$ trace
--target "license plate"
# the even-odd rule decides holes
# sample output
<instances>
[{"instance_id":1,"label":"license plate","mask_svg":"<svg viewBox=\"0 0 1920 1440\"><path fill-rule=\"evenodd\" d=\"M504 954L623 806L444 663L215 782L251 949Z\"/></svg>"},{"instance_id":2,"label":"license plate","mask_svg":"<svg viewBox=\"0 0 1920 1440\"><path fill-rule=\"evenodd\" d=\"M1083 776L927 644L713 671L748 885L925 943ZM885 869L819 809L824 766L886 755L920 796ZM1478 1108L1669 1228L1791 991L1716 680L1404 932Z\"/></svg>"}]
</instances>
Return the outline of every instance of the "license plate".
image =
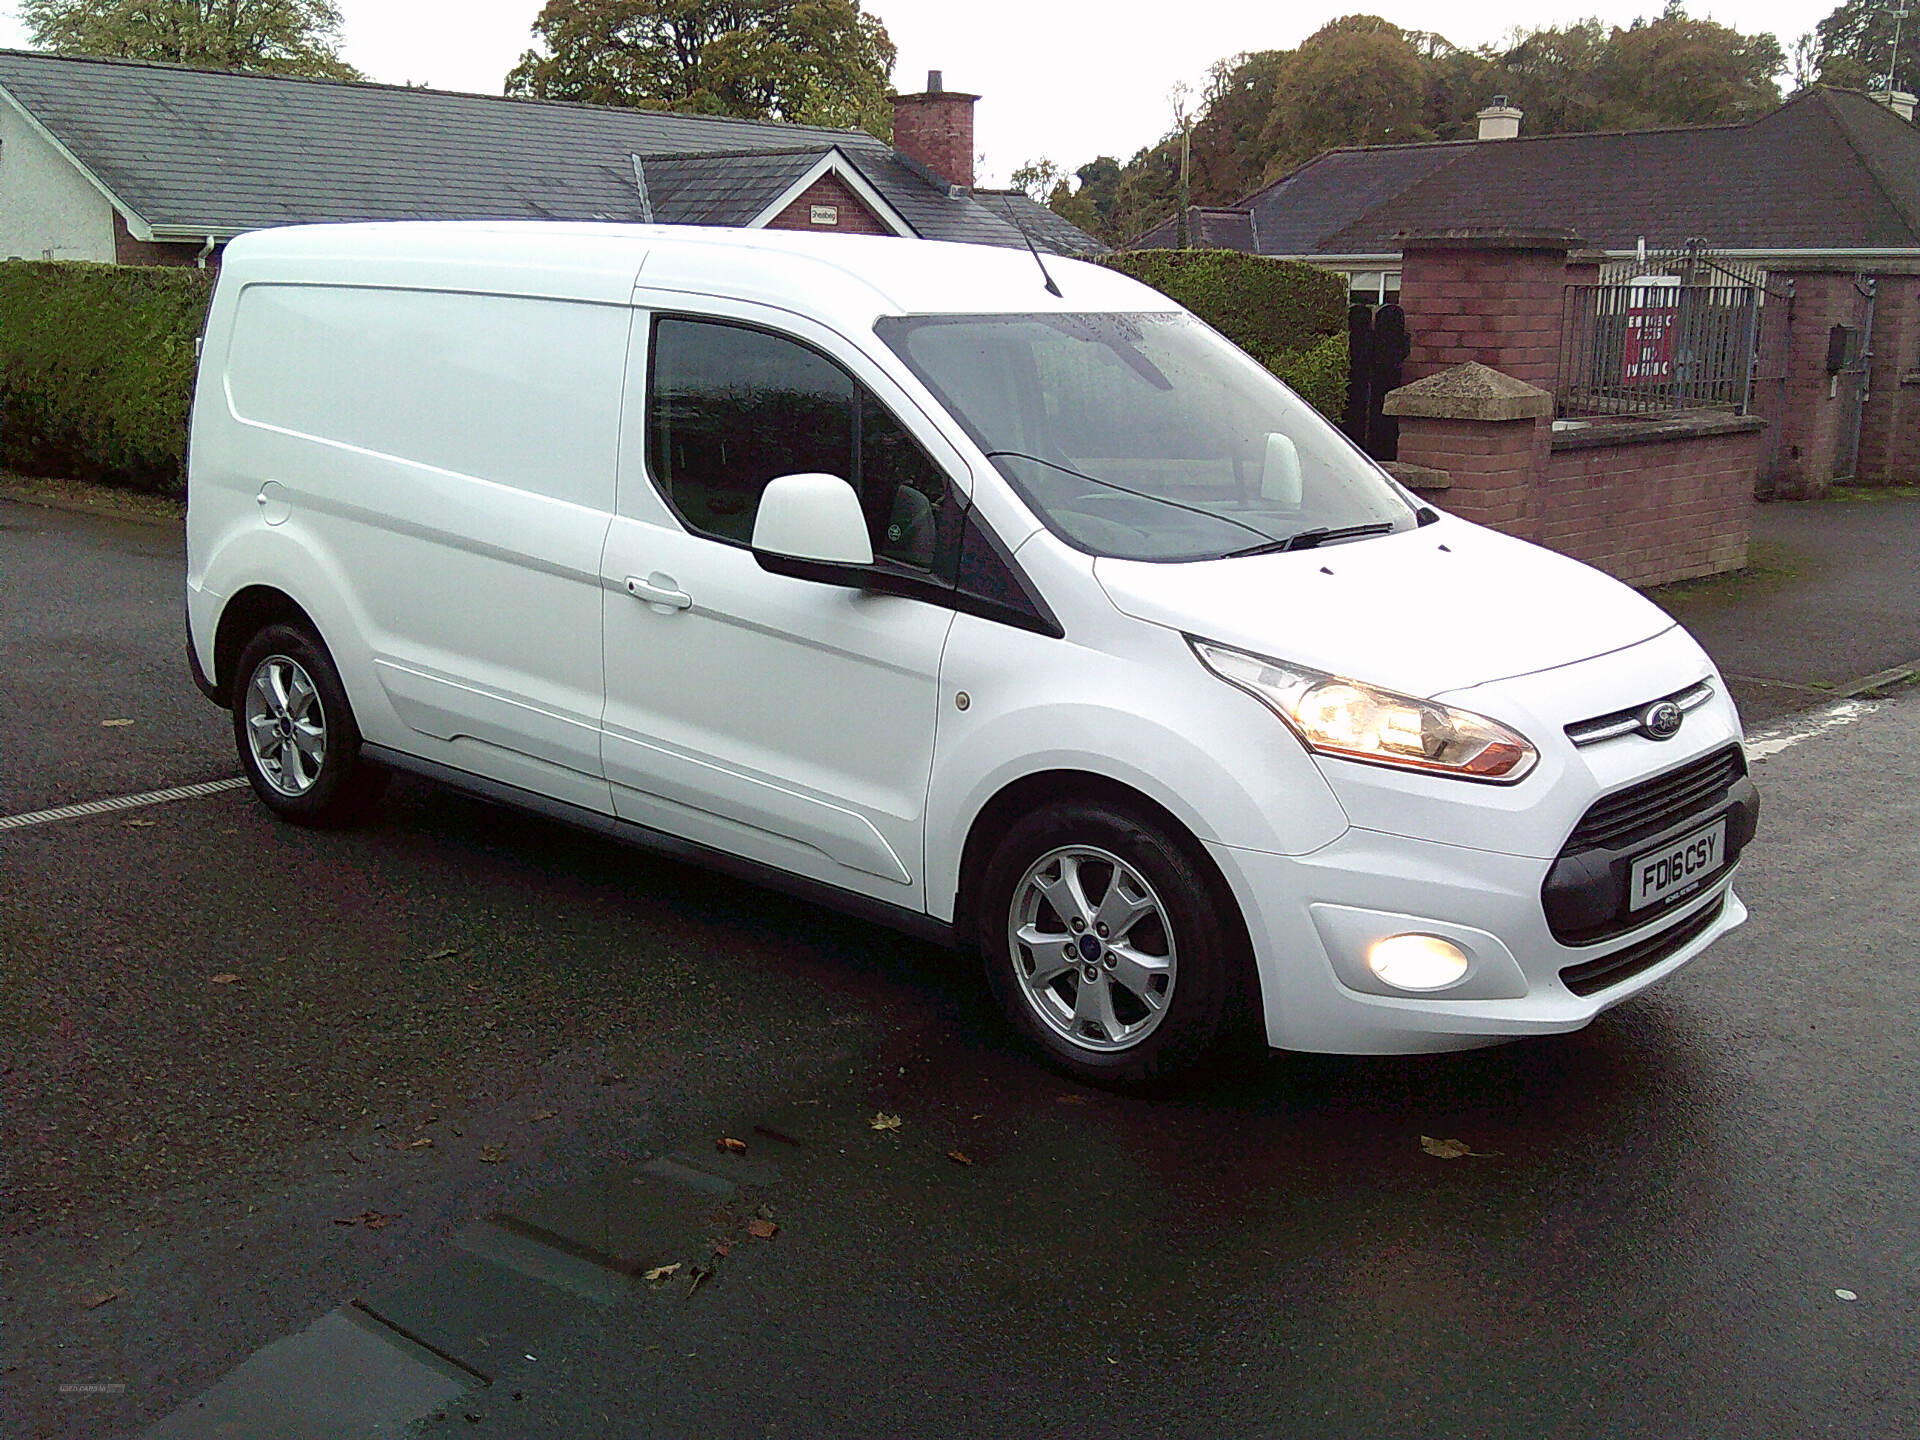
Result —
<instances>
[{"instance_id":1,"label":"license plate","mask_svg":"<svg viewBox=\"0 0 1920 1440\"><path fill-rule=\"evenodd\" d=\"M1632 861L1629 901L1630 912L1642 909L1696 885L1724 865L1727 822L1724 817L1710 825L1637 857Z\"/></svg>"}]
</instances>

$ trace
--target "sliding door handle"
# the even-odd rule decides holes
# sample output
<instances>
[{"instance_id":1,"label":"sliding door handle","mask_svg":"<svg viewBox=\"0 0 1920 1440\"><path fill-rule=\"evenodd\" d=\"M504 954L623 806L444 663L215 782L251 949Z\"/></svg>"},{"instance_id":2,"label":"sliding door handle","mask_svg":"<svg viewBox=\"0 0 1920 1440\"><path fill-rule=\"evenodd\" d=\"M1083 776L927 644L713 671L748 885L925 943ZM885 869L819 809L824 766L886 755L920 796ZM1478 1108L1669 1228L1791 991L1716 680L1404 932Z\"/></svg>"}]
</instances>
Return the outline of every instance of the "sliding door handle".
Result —
<instances>
[{"instance_id":1,"label":"sliding door handle","mask_svg":"<svg viewBox=\"0 0 1920 1440\"><path fill-rule=\"evenodd\" d=\"M670 577L656 573L645 580L635 576L629 576L626 581L627 592L664 614L691 608L692 600L688 594L674 587L675 583Z\"/></svg>"}]
</instances>

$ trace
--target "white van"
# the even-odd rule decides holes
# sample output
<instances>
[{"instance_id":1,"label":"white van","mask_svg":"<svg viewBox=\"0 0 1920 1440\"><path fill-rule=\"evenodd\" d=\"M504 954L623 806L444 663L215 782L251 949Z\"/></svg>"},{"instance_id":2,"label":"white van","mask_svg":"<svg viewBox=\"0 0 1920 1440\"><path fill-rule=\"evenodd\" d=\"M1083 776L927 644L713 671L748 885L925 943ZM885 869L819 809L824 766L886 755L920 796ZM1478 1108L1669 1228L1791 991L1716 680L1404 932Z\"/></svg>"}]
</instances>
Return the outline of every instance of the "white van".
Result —
<instances>
[{"instance_id":1,"label":"white van","mask_svg":"<svg viewBox=\"0 0 1920 1440\"><path fill-rule=\"evenodd\" d=\"M927 936L977 947L1011 1021L1059 1066L1091 1080L1137 1079L1195 1059L1244 1015L1278 1048L1357 1053L1442 1050L1573 1029L1678 969L1746 917L1730 881L1758 817L1736 712L1708 656L1656 606L1596 570L1428 509L1243 353L1160 294L1103 268L1009 251L888 239L606 225L404 224L279 229L241 236L227 249L205 336L191 435L188 606L196 678L233 715L239 755L259 798L289 821L330 824L359 812L390 770L405 770L805 893Z\"/></svg>"}]
</instances>

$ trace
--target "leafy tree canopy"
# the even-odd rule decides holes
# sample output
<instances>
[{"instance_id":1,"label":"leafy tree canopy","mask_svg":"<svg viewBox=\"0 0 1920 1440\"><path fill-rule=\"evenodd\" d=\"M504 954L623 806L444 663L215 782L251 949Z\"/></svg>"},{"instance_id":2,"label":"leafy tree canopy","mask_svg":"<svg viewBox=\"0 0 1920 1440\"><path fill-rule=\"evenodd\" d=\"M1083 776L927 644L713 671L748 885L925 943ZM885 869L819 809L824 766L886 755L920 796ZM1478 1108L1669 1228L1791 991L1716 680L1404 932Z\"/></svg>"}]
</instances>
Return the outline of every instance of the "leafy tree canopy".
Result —
<instances>
[{"instance_id":1,"label":"leafy tree canopy","mask_svg":"<svg viewBox=\"0 0 1920 1440\"><path fill-rule=\"evenodd\" d=\"M505 80L508 94L600 104L837 126L862 126L884 138L890 135L889 79L896 51L882 23L853 0L548 0L532 26L536 42Z\"/></svg>"},{"instance_id":2,"label":"leafy tree canopy","mask_svg":"<svg viewBox=\"0 0 1920 1440\"><path fill-rule=\"evenodd\" d=\"M1822 83L1853 88L1875 88L1883 85L1891 72L1897 89L1920 94L1920 17L1913 6L1881 0L1847 0L1816 25L1811 47L1815 77ZM1902 19L1895 14L1901 10L1909 12Z\"/></svg>"},{"instance_id":3,"label":"leafy tree canopy","mask_svg":"<svg viewBox=\"0 0 1920 1440\"><path fill-rule=\"evenodd\" d=\"M62 54L171 62L198 68L242 70L270 74L339 79L362 78L337 53L343 19L333 0L21 0L20 13L34 46Z\"/></svg>"},{"instance_id":4,"label":"leafy tree canopy","mask_svg":"<svg viewBox=\"0 0 1920 1440\"><path fill-rule=\"evenodd\" d=\"M1195 205L1227 205L1336 146L1473 138L1477 133L1477 112L1501 93L1526 112L1526 134L1540 134L1745 121L1777 106L1785 56L1776 38L1690 18L1676 2L1659 15L1619 28L1592 19L1557 28L1515 31L1504 43L1464 51L1437 34L1403 29L1374 15L1348 15L1327 24L1292 50L1246 53L1216 63L1192 129L1191 195ZM1123 244L1176 210L1178 134L1139 151L1124 164L1106 156L1074 171L1077 186L1050 175L1049 205L1109 243ZM1830 50L1835 64L1870 43L1849 40L1837 29ZM1823 37L1843 13L1873 11L1879 0L1849 0L1822 28ZM1920 33L1911 53L1920 62Z\"/></svg>"}]
</instances>

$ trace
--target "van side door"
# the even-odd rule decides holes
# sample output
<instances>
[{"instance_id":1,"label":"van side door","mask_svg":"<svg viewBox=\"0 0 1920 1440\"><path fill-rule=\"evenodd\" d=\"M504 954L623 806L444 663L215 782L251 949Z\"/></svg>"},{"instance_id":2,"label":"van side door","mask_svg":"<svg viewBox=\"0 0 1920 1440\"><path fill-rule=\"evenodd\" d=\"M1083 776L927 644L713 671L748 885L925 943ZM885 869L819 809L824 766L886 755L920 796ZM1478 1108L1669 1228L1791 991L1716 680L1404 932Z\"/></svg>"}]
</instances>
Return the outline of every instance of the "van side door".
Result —
<instances>
[{"instance_id":1,"label":"van side door","mask_svg":"<svg viewBox=\"0 0 1920 1440\"><path fill-rule=\"evenodd\" d=\"M745 303L661 298L661 308L638 317L629 365L617 508L603 562L607 696L602 755L620 817L912 910L924 910L923 825L934 738L939 660L954 614L942 595L952 573L971 478L958 456L876 365L824 327ZM810 471L846 478L861 497L878 561L928 581L922 596L884 594L769 573L749 548L761 491L771 478Z\"/></svg>"}]
</instances>

